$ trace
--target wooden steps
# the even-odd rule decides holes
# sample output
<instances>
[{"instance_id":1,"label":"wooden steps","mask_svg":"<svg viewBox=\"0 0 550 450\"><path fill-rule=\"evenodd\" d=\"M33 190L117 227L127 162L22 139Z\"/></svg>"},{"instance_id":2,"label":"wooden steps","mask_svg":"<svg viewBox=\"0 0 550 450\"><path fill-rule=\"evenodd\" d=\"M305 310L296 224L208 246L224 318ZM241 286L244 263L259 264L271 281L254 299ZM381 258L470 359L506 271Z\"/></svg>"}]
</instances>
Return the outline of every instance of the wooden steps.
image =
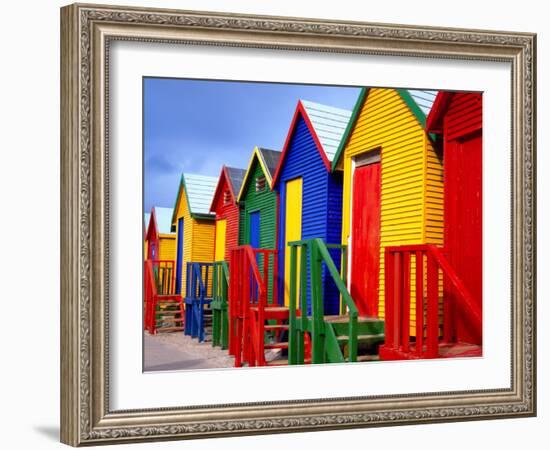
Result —
<instances>
[{"instance_id":1,"label":"wooden steps","mask_svg":"<svg viewBox=\"0 0 550 450\"><path fill-rule=\"evenodd\" d=\"M166 332L179 331L183 331L184 327L183 326L177 327L179 326L173 326L171 327L161 327L157 328L157 332Z\"/></svg>"},{"instance_id":2,"label":"wooden steps","mask_svg":"<svg viewBox=\"0 0 550 450\"><path fill-rule=\"evenodd\" d=\"M365 316L360 316L357 320L357 362L377 361L379 359L378 354L379 345L384 342L384 322L378 318ZM349 362L349 326L350 320L349 315L333 315L324 317L325 326L331 329L329 334L327 331L327 362ZM335 346L339 347L339 351Z\"/></svg>"},{"instance_id":3,"label":"wooden steps","mask_svg":"<svg viewBox=\"0 0 550 450\"><path fill-rule=\"evenodd\" d=\"M183 303L181 297L178 295L171 296L164 295L162 296L158 296L157 304L158 308L154 313L154 318L156 326L156 332L169 332L184 331L184 318Z\"/></svg>"},{"instance_id":4,"label":"wooden steps","mask_svg":"<svg viewBox=\"0 0 550 450\"><path fill-rule=\"evenodd\" d=\"M372 334L358 335L357 337L358 341L364 341L362 342L371 341L383 341L384 337L384 333L380 333L378 334ZM337 340L340 341L348 341L350 336L346 335L339 335L341 336L337 336Z\"/></svg>"}]
</instances>

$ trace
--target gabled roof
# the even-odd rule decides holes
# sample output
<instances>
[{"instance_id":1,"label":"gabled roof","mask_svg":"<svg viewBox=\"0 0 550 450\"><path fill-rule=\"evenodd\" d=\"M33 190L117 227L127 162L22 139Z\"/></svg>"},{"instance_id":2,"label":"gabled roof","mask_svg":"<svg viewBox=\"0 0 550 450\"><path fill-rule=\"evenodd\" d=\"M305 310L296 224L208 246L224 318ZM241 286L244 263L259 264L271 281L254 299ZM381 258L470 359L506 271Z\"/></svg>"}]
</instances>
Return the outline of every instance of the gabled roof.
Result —
<instances>
[{"instance_id":1,"label":"gabled roof","mask_svg":"<svg viewBox=\"0 0 550 450\"><path fill-rule=\"evenodd\" d=\"M437 95L438 91L430 90L414 90L408 89L407 91L418 106L422 111L427 118L433 106L435 99Z\"/></svg>"},{"instance_id":2,"label":"gabled roof","mask_svg":"<svg viewBox=\"0 0 550 450\"><path fill-rule=\"evenodd\" d=\"M256 146L253 151L248 165L237 197L237 201L241 201L246 187L252 174L252 169L254 161L257 160L260 165L265 176L268 184L271 188L273 175L281 157L281 152L279 151L262 148Z\"/></svg>"},{"instance_id":3,"label":"gabled roof","mask_svg":"<svg viewBox=\"0 0 550 450\"><path fill-rule=\"evenodd\" d=\"M171 234L171 220L173 212L173 208L168 208L153 206L150 214L145 214L149 217L149 222L147 227L146 238L149 239L151 238L151 233L155 233L155 238L158 238L158 234Z\"/></svg>"},{"instance_id":4,"label":"gabled roof","mask_svg":"<svg viewBox=\"0 0 550 450\"><path fill-rule=\"evenodd\" d=\"M210 207L210 211L214 211L215 204L217 203L218 199L222 192L222 188L224 184L224 180L228 184L232 199L233 202L236 202L237 196L240 190L246 171L247 170L243 169L228 167L224 165L222 168L215 190Z\"/></svg>"},{"instance_id":5,"label":"gabled roof","mask_svg":"<svg viewBox=\"0 0 550 450\"><path fill-rule=\"evenodd\" d=\"M442 128L443 124L442 122L447 110L451 103L454 93L452 92L440 91L437 95L434 102L433 106L427 118L426 127L429 132L434 133L438 133L442 132Z\"/></svg>"},{"instance_id":6,"label":"gabled roof","mask_svg":"<svg viewBox=\"0 0 550 450\"><path fill-rule=\"evenodd\" d=\"M236 198L236 194L239 192L246 173L246 169L235 168L231 167L226 167L226 171L229 183L230 189L231 187L233 197Z\"/></svg>"},{"instance_id":7,"label":"gabled roof","mask_svg":"<svg viewBox=\"0 0 550 450\"><path fill-rule=\"evenodd\" d=\"M175 224L178 206L182 195L185 195L191 217L201 219L213 219L214 217L210 212L210 207L218 178L216 177L187 173L183 173L181 177L180 184L172 217L172 224Z\"/></svg>"},{"instance_id":8,"label":"gabled roof","mask_svg":"<svg viewBox=\"0 0 550 450\"><path fill-rule=\"evenodd\" d=\"M352 112L344 109L336 108L305 100L299 100L290 126L277 169L273 178L273 182L272 186L275 186L288 149L299 117L303 118L307 126L326 167L330 172L331 166L331 162L335 156L339 145L349 122Z\"/></svg>"},{"instance_id":9,"label":"gabled roof","mask_svg":"<svg viewBox=\"0 0 550 450\"><path fill-rule=\"evenodd\" d=\"M432 109L438 91L430 90L422 90L402 89L396 88L395 90L400 96L411 112L415 117L422 128L426 129L426 117ZM362 107L368 96L370 88L362 88L355 105L346 129L340 142L334 158L332 162L332 171L336 169L337 165L353 129Z\"/></svg>"}]
</instances>

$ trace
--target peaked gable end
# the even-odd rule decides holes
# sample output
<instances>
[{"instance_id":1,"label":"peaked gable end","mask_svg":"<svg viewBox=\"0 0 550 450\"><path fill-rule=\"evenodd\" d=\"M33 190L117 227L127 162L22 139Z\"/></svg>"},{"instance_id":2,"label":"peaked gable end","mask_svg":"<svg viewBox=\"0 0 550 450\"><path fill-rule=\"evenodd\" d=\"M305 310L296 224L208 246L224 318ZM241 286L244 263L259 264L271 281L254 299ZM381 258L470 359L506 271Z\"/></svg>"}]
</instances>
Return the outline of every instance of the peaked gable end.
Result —
<instances>
[{"instance_id":1,"label":"peaked gable end","mask_svg":"<svg viewBox=\"0 0 550 450\"><path fill-rule=\"evenodd\" d=\"M342 137L346 129L347 124L351 115L351 112L337 108L330 107L312 102L299 100L284 144L282 154L273 179L272 187L276 186L282 166L285 162L290 145L298 124L302 120L305 124L320 156L327 170L331 171L331 161L335 154Z\"/></svg>"}]
</instances>

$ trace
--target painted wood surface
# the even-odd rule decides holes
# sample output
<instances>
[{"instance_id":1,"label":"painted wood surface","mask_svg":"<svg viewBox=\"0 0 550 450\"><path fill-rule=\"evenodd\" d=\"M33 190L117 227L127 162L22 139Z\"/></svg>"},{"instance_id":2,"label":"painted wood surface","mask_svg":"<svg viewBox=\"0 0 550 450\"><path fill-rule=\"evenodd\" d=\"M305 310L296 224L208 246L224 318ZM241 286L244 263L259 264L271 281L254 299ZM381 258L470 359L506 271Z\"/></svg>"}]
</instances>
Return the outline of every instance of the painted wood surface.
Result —
<instances>
[{"instance_id":1,"label":"painted wood surface","mask_svg":"<svg viewBox=\"0 0 550 450\"><path fill-rule=\"evenodd\" d=\"M225 259L226 251L226 243L227 223L227 219L217 219L216 222L215 248L215 255L214 257L215 261L221 261Z\"/></svg>"},{"instance_id":2,"label":"painted wood surface","mask_svg":"<svg viewBox=\"0 0 550 450\"><path fill-rule=\"evenodd\" d=\"M337 162L337 168L343 169L344 177L343 198L346 199L343 208L342 244L350 244L352 183L352 160L378 150L381 152L380 253L379 280L383 280L385 271L383 254L386 246L410 244L431 243L441 245L443 241L443 194L442 181L443 171L441 158L424 130L421 112L413 112L398 90L374 88L365 90L356 108L356 116L344 145L342 155ZM379 283L379 300L378 317L384 318L384 294L383 283ZM415 302L410 307L414 318ZM411 322L411 333L415 332L413 322ZM415 273L415 267L412 267L412 277Z\"/></svg>"},{"instance_id":3,"label":"painted wood surface","mask_svg":"<svg viewBox=\"0 0 550 450\"><path fill-rule=\"evenodd\" d=\"M240 189L240 184L237 179L237 185L234 187L232 181L235 182L235 176L239 176L245 171L240 169L231 168L223 166L214 195L210 209L215 214L217 222L224 220L226 222L219 227L225 227L225 234L223 238L224 250L224 255L216 253L215 258L217 262L223 260L228 261L231 250L239 245L240 221L240 209L237 200L237 193L234 189ZM222 238L216 237L216 249L218 249L218 244ZM216 236L221 231L217 229ZM233 174L233 179L230 178Z\"/></svg>"},{"instance_id":4,"label":"painted wood surface","mask_svg":"<svg viewBox=\"0 0 550 450\"><path fill-rule=\"evenodd\" d=\"M367 315L374 318L378 315L379 291L380 245L380 162L356 167L353 176L352 235L350 291L361 315Z\"/></svg>"},{"instance_id":5,"label":"painted wood surface","mask_svg":"<svg viewBox=\"0 0 550 450\"><path fill-rule=\"evenodd\" d=\"M278 248L279 252L279 274L285 274L287 266L287 257L288 251L286 247L288 240L285 235L286 211L294 211L295 206L289 201L288 194L286 190L287 182L298 177L302 178L301 229L301 239L320 238L329 243L338 243L341 235L342 201L342 176L338 173L333 174L327 170L326 157L322 156L324 150L318 148L318 142L314 138L306 120L298 115L290 132L285 156L278 168L278 176L274 188L280 191L280 207ZM322 275L323 295L326 314L338 314L340 297L336 287L328 275L326 267L322 267ZM280 278L279 283L279 298L289 298L285 288L287 276ZM332 248L330 252L339 270L340 264L340 252ZM310 301L310 276L308 267L307 282L308 303Z\"/></svg>"},{"instance_id":6,"label":"painted wood surface","mask_svg":"<svg viewBox=\"0 0 550 450\"><path fill-rule=\"evenodd\" d=\"M240 243L244 245L249 244L264 249L274 249L276 246L277 232L277 218L278 198L277 193L270 189L269 181L271 178L264 170L257 157L255 151L250 163L248 170L248 175L243 183L239 196L241 207ZM259 245L257 241L251 242L251 227L256 226L251 221L251 213L258 212L259 224ZM256 186L258 178L263 178L266 177L267 181L264 189L257 191ZM273 297L273 282L268 284L268 298L270 302ZM274 269L273 264L270 260L269 269L269 277L272 278L274 274ZM260 265L264 262L260 256Z\"/></svg>"},{"instance_id":7,"label":"painted wood surface","mask_svg":"<svg viewBox=\"0 0 550 450\"><path fill-rule=\"evenodd\" d=\"M166 232L170 230L170 222L169 218L172 214L172 210L168 208L153 207L149 219L146 237L147 247L146 258L153 260L175 260L176 254L176 248L175 246L176 234Z\"/></svg>"},{"instance_id":8,"label":"painted wood surface","mask_svg":"<svg viewBox=\"0 0 550 450\"><path fill-rule=\"evenodd\" d=\"M250 212L259 211L261 216L260 229L260 248L274 248L276 237L276 222L277 194L269 189L269 185L266 184L266 188L260 191L256 191L256 179L266 176L261 166L256 160L253 164L252 176L244 189L243 201L245 222L243 240L243 244L250 244Z\"/></svg>"},{"instance_id":9,"label":"painted wood surface","mask_svg":"<svg viewBox=\"0 0 550 450\"><path fill-rule=\"evenodd\" d=\"M480 307L482 303L482 130L482 94L458 93L453 95L443 116L445 197L445 243L449 261ZM456 337L459 341L480 344L479 338L471 327L471 319L455 312L454 322ZM456 293L448 289L451 304L455 301Z\"/></svg>"},{"instance_id":10,"label":"painted wood surface","mask_svg":"<svg viewBox=\"0 0 550 450\"><path fill-rule=\"evenodd\" d=\"M284 291L284 305L289 306L290 290L289 284L290 276L290 249L288 242L296 241L302 239L302 186L303 188L302 178L297 178L286 182L285 190L286 194L285 219L285 241ZM297 271L297 280L300 276L300 271L298 266ZM298 254L298 261L300 261L300 255ZM300 286L296 286L297 292ZM298 248L298 253L301 251Z\"/></svg>"},{"instance_id":11,"label":"painted wood surface","mask_svg":"<svg viewBox=\"0 0 550 450\"><path fill-rule=\"evenodd\" d=\"M256 249L261 248L261 212L259 211L249 212L249 237L248 241L251 246Z\"/></svg>"},{"instance_id":12,"label":"painted wood surface","mask_svg":"<svg viewBox=\"0 0 550 450\"><path fill-rule=\"evenodd\" d=\"M179 229L180 219L182 219L183 229L183 258L181 262L183 269L179 288L179 292L183 294L185 292L186 280L186 269L187 262L213 262L214 258L215 228L215 221L211 219L196 219L191 216L186 195L178 195L178 201L175 208L176 226L176 235L180 235ZM178 260L177 264L180 264Z\"/></svg>"},{"instance_id":13,"label":"painted wood surface","mask_svg":"<svg viewBox=\"0 0 550 450\"><path fill-rule=\"evenodd\" d=\"M159 250L157 259L164 260L169 260L174 261L176 257L176 238L175 234L159 234Z\"/></svg>"},{"instance_id":14,"label":"painted wood surface","mask_svg":"<svg viewBox=\"0 0 550 450\"><path fill-rule=\"evenodd\" d=\"M183 278L184 267L183 263L184 249L184 226L183 217L180 217L177 222L176 245L177 250L176 253L176 278L175 282L176 286L176 294L182 294Z\"/></svg>"}]
</instances>

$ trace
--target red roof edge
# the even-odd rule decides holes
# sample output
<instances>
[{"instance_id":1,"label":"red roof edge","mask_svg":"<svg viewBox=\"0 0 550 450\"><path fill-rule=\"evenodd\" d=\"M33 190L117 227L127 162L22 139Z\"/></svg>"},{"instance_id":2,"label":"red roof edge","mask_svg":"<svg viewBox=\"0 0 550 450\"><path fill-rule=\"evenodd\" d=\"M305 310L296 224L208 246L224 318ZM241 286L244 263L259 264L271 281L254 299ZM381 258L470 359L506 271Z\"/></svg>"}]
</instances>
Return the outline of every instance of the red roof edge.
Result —
<instances>
[{"instance_id":1,"label":"red roof edge","mask_svg":"<svg viewBox=\"0 0 550 450\"><path fill-rule=\"evenodd\" d=\"M330 173L331 168L330 161L329 161L313 126L301 101L299 99L297 105L283 148L282 153L273 178L271 187L274 188L278 180L279 176L294 130L297 121L299 116L302 116L306 124L327 169Z\"/></svg>"},{"instance_id":2,"label":"red roof edge","mask_svg":"<svg viewBox=\"0 0 550 450\"><path fill-rule=\"evenodd\" d=\"M156 239L158 239L158 226L156 220L155 209L153 206L151 209L151 213L150 220L148 226L146 236L146 238L149 242L150 238L150 234L154 232L154 236L152 236Z\"/></svg>"},{"instance_id":3,"label":"red roof edge","mask_svg":"<svg viewBox=\"0 0 550 450\"><path fill-rule=\"evenodd\" d=\"M215 206L221 193L223 185L223 180L225 180L225 183L228 184L232 197L234 202L236 202L236 198L227 173L227 169L226 165L223 165L221 170L214 194L210 209L211 212L215 212Z\"/></svg>"},{"instance_id":4,"label":"red roof edge","mask_svg":"<svg viewBox=\"0 0 550 450\"><path fill-rule=\"evenodd\" d=\"M429 133L434 133L438 134L442 133L443 122L443 118L452 100L454 93L445 91L439 91L435 99L434 103L430 112L426 120L426 131Z\"/></svg>"}]
</instances>

